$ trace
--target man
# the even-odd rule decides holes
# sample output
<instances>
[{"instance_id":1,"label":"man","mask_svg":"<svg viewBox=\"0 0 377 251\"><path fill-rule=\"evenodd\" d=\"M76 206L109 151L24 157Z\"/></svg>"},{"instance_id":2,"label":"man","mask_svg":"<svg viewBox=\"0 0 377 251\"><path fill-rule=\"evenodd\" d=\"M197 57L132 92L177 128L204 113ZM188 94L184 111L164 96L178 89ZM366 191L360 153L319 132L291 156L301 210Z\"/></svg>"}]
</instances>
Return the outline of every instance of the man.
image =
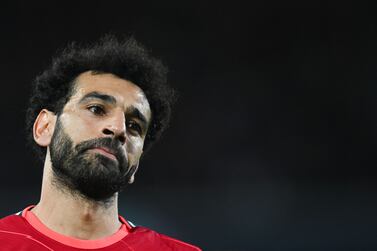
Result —
<instances>
[{"instance_id":1,"label":"man","mask_svg":"<svg viewBox=\"0 0 377 251\"><path fill-rule=\"evenodd\" d=\"M44 159L44 168L40 203L28 207L18 214L6 217L0 220L0 250L99 250L103 251L128 250L200 250L199 248L158 233L144 227L135 227L118 214L118 191L134 181L140 158L143 153L153 142L157 140L168 124L173 97L173 92L166 83L166 70L160 62L149 55L144 48L131 38L121 42L112 36L107 36L95 44L85 47L73 44L61 52L53 61L50 67L36 78L27 113L27 127L38 155Z\"/></svg>"}]
</instances>

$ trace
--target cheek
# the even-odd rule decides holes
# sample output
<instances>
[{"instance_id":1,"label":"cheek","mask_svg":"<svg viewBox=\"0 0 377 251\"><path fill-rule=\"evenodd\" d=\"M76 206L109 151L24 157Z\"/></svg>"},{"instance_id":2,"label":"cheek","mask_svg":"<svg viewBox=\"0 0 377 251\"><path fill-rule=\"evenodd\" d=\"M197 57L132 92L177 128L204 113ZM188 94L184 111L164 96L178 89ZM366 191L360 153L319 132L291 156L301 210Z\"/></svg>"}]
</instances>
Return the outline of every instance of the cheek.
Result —
<instances>
[{"instance_id":1,"label":"cheek","mask_svg":"<svg viewBox=\"0 0 377 251\"><path fill-rule=\"evenodd\" d=\"M140 138L129 138L127 145L127 153L129 154L129 158L137 161L140 157L142 153L144 140Z\"/></svg>"},{"instance_id":2,"label":"cheek","mask_svg":"<svg viewBox=\"0 0 377 251\"><path fill-rule=\"evenodd\" d=\"M76 115L71 115L68 113L61 116L61 118L65 132L70 135L72 139L75 143L90 139L96 138L98 133L97 134L98 129L97 128L99 123L94 123L94 122L84 118L84 116L80 116L80 114Z\"/></svg>"}]
</instances>

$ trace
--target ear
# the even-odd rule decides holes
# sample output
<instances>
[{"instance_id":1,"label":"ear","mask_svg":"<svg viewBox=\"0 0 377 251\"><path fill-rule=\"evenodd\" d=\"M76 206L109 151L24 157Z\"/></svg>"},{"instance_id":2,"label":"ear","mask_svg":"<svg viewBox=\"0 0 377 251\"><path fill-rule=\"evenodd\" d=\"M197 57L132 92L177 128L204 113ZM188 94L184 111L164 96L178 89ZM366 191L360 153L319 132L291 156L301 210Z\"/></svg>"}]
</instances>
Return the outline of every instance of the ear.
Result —
<instances>
[{"instance_id":1,"label":"ear","mask_svg":"<svg viewBox=\"0 0 377 251\"><path fill-rule=\"evenodd\" d=\"M39 145L43 147L45 147L49 146L54 131L56 119L56 115L53 113L45 109L43 109L38 115L34 123L33 128L33 135L35 142Z\"/></svg>"},{"instance_id":2,"label":"ear","mask_svg":"<svg viewBox=\"0 0 377 251\"><path fill-rule=\"evenodd\" d=\"M133 183L135 179L135 175L138 169L139 163L138 161L136 164L136 166L135 164L132 168L131 166L132 170L129 170L133 172L132 175L129 180L128 183L131 184Z\"/></svg>"}]
</instances>

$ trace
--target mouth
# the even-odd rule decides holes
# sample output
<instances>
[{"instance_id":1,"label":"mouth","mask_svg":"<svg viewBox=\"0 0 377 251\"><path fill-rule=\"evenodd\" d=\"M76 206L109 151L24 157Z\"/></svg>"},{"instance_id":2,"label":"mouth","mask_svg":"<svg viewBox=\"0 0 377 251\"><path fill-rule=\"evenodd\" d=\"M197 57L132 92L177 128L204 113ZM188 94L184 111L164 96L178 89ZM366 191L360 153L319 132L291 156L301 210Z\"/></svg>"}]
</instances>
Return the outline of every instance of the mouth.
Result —
<instances>
[{"instance_id":1,"label":"mouth","mask_svg":"<svg viewBox=\"0 0 377 251\"><path fill-rule=\"evenodd\" d=\"M106 148L100 147L96 147L89 150L92 151L96 153L100 154L116 161L117 161L117 159L114 153L110 150Z\"/></svg>"}]
</instances>

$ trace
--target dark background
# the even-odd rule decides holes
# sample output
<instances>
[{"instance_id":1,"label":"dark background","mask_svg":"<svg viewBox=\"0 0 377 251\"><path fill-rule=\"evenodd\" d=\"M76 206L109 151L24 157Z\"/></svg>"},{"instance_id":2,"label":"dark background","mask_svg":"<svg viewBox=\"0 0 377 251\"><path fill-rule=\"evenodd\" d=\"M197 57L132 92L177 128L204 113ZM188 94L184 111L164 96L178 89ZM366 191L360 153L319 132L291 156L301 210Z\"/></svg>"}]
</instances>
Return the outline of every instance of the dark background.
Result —
<instances>
[{"instance_id":1,"label":"dark background","mask_svg":"<svg viewBox=\"0 0 377 251\"><path fill-rule=\"evenodd\" d=\"M63 1L59 3L15 1L9 4L3 2L0 10L1 110L1 153L0 216L8 215L38 202L42 168L25 144L23 128L25 108L31 81L49 64L52 55L70 41L90 42L109 32L117 34L132 34L170 67L170 83L179 91L180 96L170 128L163 139L144 158L134 184L120 196L120 213L132 221L197 245L210 251L273 250L377 250L377 188L376 184L377 100L377 15L376 4L310 1L275 1L228 1L217 2L191 1L153 1L147 3L95 1L70 3Z\"/></svg>"}]
</instances>

